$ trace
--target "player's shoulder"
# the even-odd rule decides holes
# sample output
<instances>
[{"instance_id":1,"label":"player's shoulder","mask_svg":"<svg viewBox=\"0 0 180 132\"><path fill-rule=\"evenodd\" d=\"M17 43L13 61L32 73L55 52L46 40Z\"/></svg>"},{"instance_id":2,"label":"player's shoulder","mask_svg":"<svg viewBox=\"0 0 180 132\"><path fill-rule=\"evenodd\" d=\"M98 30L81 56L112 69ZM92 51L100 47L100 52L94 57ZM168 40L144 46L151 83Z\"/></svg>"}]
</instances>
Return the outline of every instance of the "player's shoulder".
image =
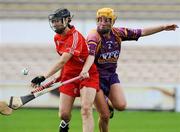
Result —
<instances>
[{"instance_id":1,"label":"player's shoulder","mask_svg":"<svg viewBox=\"0 0 180 132\"><path fill-rule=\"evenodd\" d=\"M73 32L72 38L73 36L73 39L75 39L79 41L85 41L85 38L80 31L76 30Z\"/></svg>"},{"instance_id":2,"label":"player's shoulder","mask_svg":"<svg viewBox=\"0 0 180 132\"><path fill-rule=\"evenodd\" d=\"M88 39L93 40L94 40L98 41L100 38L100 36L96 29L92 29L88 34L87 39L90 40Z\"/></svg>"},{"instance_id":3,"label":"player's shoulder","mask_svg":"<svg viewBox=\"0 0 180 132\"><path fill-rule=\"evenodd\" d=\"M78 34L79 36L83 37L82 33L80 31L76 30L75 29L74 34Z\"/></svg>"},{"instance_id":4,"label":"player's shoulder","mask_svg":"<svg viewBox=\"0 0 180 132\"><path fill-rule=\"evenodd\" d=\"M55 41L61 38L59 34L56 33L54 36L54 39Z\"/></svg>"},{"instance_id":5,"label":"player's shoulder","mask_svg":"<svg viewBox=\"0 0 180 132\"><path fill-rule=\"evenodd\" d=\"M125 32L123 31L127 28L123 27L114 27L111 29L117 32Z\"/></svg>"},{"instance_id":6,"label":"player's shoulder","mask_svg":"<svg viewBox=\"0 0 180 132\"><path fill-rule=\"evenodd\" d=\"M94 34L98 33L97 30L98 29L93 29L89 31L89 34Z\"/></svg>"},{"instance_id":7,"label":"player's shoulder","mask_svg":"<svg viewBox=\"0 0 180 132\"><path fill-rule=\"evenodd\" d=\"M118 35L119 36L124 36L124 34L127 34L127 28L123 27L113 27L112 30L113 33Z\"/></svg>"}]
</instances>

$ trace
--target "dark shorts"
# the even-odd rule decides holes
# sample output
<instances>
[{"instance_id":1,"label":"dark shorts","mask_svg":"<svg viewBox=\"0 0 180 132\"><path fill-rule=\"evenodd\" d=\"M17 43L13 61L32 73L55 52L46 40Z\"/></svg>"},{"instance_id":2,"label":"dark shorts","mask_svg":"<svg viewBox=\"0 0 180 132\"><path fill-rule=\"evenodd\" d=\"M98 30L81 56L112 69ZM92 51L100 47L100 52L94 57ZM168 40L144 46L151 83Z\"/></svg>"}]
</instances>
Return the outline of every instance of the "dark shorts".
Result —
<instances>
[{"instance_id":1,"label":"dark shorts","mask_svg":"<svg viewBox=\"0 0 180 132\"><path fill-rule=\"evenodd\" d=\"M110 87L111 85L116 83L120 83L120 81L118 77L118 74L116 73L112 74L111 76L101 77L100 78L100 87L103 91L106 96L108 96L110 91Z\"/></svg>"}]
</instances>

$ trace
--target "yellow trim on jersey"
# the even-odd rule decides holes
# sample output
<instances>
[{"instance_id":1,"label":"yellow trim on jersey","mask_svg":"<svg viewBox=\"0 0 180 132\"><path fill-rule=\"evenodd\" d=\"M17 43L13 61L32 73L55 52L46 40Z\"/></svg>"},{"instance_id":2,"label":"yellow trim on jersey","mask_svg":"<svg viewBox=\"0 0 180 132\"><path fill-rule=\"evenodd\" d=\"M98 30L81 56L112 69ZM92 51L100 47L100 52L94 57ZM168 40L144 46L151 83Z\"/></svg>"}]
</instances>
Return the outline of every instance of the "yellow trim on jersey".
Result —
<instances>
[{"instance_id":1,"label":"yellow trim on jersey","mask_svg":"<svg viewBox=\"0 0 180 132\"><path fill-rule=\"evenodd\" d=\"M127 34L127 29L125 28L124 27L125 37L127 37L128 33Z\"/></svg>"},{"instance_id":2,"label":"yellow trim on jersey","mask_svg":"<svg viewBox=\"0 0 180 132\"><path fill-rule=\"evenodd\" d=\"M93 44L97 45L97 43L92 41L89 41L88 44Z\"/></svg>"},{"instance_id":3,"label":"yellow trim on jersey","mask_svg":"<svg viewBox=\"0 0 180 132\"><path fill-rule=\"evenodd\" d=\"M98 52L101 47L101 40L97 46L96 51L96 53L98 53Z\"/></svg>"}]
</instances>

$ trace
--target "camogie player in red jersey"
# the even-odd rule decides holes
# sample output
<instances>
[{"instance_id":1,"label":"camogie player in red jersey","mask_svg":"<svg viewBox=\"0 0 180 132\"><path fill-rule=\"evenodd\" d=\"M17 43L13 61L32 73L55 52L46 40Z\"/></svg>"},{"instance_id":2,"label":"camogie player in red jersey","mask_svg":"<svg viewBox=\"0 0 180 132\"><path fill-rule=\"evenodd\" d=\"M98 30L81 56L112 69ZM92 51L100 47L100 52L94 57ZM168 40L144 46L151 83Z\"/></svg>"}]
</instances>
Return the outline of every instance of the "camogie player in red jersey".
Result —
<instances>
[{"instance_id":1,"label":"camogie player in red jersey","mask_svg":"<svg viewBox=\"0 0 180 132\"><path fill-rule=\"evenodd\" d=\"M69 127L68 124L71 118L71 112L75 98L80 96L81 100L81 112L83 124L83 132L94 132L94 122L92 112L92 107L95 99L96 93L99 89L99 75L93 60L90 58L95 56L89 55L88 47L86 43L85 38L76 30L74 26L70 25L71 20L71 16L69 10L65 9L57 9L54 13L49 15L49 21L52 28L56 33L54 37L55 45L56 45L56 49L60 57L56 65L46 74L42 76L38 76L31 80L33 87L39 84L54 74L61 69L61 73L59 81L64 81L75 77L79 75L84 79L76 81L63 86L59 87L60 94L59 115L61 119L59 128L59 132L68 132Z\"/></svg>"}]
</instances>

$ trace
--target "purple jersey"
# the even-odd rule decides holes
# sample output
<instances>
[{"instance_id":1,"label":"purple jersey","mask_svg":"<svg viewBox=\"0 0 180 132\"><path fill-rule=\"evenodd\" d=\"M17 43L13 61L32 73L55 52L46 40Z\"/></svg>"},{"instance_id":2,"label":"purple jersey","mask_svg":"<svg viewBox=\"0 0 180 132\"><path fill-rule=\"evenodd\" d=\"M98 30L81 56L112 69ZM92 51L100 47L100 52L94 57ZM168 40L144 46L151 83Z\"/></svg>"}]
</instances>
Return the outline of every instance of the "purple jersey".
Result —
<instances>
[{"instance_id":1,"label":"purple jersey","mask_svg":"<svg viewBox=\"0 0 180 132\"><path fill-rule=\"evenodd\" d=\"M87 42L89 46L90 53L91 55L95 55L95 63L97 66L100 76L101 77L105 77L110 76L115 73L116 73L117 63L120 54L121 48L121 41L132 40L138 40L138 39L141 35L141 29L137 29L119 28L113 28L111 32L110 33L110 38L106 38L102 36L100 36L96 30L91 31L87 38Z\"/></svg>"}]
</instances>

